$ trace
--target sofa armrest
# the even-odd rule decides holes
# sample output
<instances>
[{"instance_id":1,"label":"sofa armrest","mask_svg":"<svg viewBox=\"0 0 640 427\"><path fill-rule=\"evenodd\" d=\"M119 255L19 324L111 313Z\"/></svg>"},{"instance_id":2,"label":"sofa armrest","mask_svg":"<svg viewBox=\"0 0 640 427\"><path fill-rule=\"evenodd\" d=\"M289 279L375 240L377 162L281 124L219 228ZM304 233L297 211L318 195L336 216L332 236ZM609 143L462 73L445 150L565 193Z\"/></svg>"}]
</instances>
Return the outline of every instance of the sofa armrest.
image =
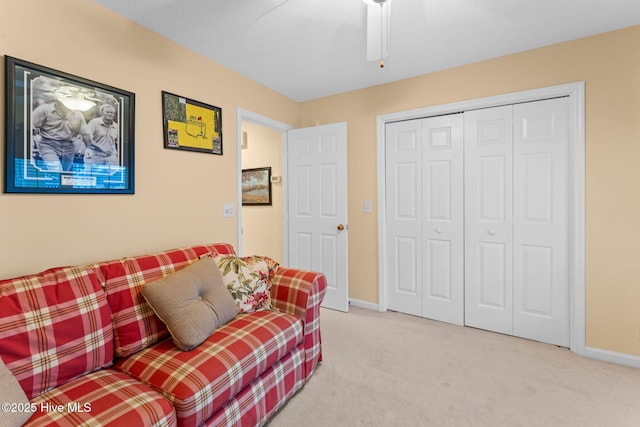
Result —
<instances>
[{"instance_id":1,"label":"sofa armrest","mask_svg":"<svg viewBox=\"0 0 640 427\"><path fill-rule=\"evenodd\" d=\"M326 276L322 273L279 267L272 279L271 296L273 304L279 311L295 315L301 318L303 322L305 357L305 380L309 379L318 364L322 359L320 328L320 305L325 295L327 286Z\"/></svg>"}]
</instances>

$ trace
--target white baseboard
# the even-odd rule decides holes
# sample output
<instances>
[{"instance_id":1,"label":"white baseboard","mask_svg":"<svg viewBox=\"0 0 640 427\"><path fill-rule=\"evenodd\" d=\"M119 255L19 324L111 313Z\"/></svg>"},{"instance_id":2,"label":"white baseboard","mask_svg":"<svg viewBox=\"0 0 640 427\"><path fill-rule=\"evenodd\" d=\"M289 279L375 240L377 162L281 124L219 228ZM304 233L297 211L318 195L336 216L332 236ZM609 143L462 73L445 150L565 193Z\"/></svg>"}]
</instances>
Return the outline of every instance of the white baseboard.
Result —
<instances>
[{"instance_id":1,"label":"white baseboard","mask_svg":"<svg viewBox=\"0 0 640 427\"><path fill-rule=\"evenodd\" d=\"M638 368L640 368L640 357L638 356L631 355L604 350L590 347L586 347L585 356L589 358L595 359L627 366Z\"/></svg>"},{"instance_id":2,"label":"white baseboard","mask_svg":"<svg viewBox=\"0 0 640 427\"><path fill-rule=\"evenodd\" d=\"M349 299L349 304L355 307L357 307L376 311L380 311L379 306L378 304L360 300L356 299Z\"/></svg>"}]
</instances>

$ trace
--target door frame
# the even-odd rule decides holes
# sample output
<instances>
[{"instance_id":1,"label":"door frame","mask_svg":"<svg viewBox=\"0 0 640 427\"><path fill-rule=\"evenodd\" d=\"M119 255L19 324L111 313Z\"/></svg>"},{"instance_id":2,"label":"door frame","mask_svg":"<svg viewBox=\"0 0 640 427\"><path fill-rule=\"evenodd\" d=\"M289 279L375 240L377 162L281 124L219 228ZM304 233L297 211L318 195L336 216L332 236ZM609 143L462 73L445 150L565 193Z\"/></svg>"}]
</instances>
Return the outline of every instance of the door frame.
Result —
<instances>
[{"instance_id":1,"label":"door frame","mask_svg":"<svg viewBox=\"0 0 640 427\"><path fill-rule=\"evenodd\" d=\"M243 257L242 236L242 149L242 125L243 121L249 122L269 128L281 132L282 138L282 150L281 150L283 166L282 175L283 187L283 219L283 265L288 265L289 257L288 234L288 182L286 177L288 161L287 153L288 145L287 131L295 128L293 126L280 122L242 108L238 107L236 117L236 144L237 166L237 242L236 249L239 255Z\"/></svg>"},{"instance_id":2,"label":"door frame","mask_svg":"<svg viewBox=\"0 0 640 427\"><path fill-rule=\"evenodd\" d=\"M585 310L585 82L578 82L452 103L376 116L377 148L378 244L378 279L379 311L387 311L386 293L389 286L386 282L386 274L387 270L385 257L386 237L386 204L385 183L386 179L385 128L387 123L461 112L471 110L540 100L565 96L569 98L570 130L570 152L569 255L569 287L570 349L575 353L582 356L586 355L585 323L586 319Z\"/></svg>"}]
</instances>

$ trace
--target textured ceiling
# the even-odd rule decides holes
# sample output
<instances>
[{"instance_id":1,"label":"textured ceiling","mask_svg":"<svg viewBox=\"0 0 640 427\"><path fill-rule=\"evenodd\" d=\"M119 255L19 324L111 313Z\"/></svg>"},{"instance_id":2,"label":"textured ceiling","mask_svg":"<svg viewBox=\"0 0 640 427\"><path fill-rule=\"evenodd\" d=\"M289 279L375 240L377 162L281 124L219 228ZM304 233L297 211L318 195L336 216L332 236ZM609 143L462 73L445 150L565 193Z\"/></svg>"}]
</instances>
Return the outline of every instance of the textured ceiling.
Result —
<instances>
[{"instance_id":1,"label":"textured ceiling","mask_svg":"<svg viewBox=\"0 0 640 427\"><path fill-rule=\"evenodd\" d=\"M640 0L391 0L390 39L390 54L381 70L377 61L366 62L366 4L359 0L94 0L102 5L241 74L297 101L304 101L419 75L604 32L640 24Z\"/></svg>"}]
</instances>

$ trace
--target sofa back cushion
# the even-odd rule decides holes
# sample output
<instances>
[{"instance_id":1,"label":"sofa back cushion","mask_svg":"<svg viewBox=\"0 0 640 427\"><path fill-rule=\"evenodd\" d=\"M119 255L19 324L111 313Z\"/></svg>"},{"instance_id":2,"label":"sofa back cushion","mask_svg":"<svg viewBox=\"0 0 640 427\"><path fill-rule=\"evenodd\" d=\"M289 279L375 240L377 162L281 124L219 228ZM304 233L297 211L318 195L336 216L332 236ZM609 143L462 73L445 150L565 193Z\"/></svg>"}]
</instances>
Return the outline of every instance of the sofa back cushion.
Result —
<instances>
[{"instance_id":1,"label":"sofa back cushion","mask_svg":"<svg viewBox=\"0 0 640 427\"><path fill-rule=\"evenodd\" d=\"M218 243L170 250L155 254L124 258L119 260L102 262L94 265L98 272L99 278L107 293L107 299L112 312L114 335L115 354L119 357L125 357L137 352L165 338L169 337L169 333L165 325L156 315L142 294L142 287L147 283L164 277L189 265L204 255L210 253L215 254L220 253L235 254L234 248L230 244Z\"/></svg>"},{"instance_id":2,"label":"sofa back cushion","mask_svg":"<svg viewBox=\"0 0 640 427\"><path fill-rule=\"evenodd\" d=\"M0 354L6 365L16 378L29 399L91 371L111 365L113 361L113 338L110 312L105 294L93 268L69 267L58 267L38 274L0 281Z\"/></svg>"}]
</instances>

